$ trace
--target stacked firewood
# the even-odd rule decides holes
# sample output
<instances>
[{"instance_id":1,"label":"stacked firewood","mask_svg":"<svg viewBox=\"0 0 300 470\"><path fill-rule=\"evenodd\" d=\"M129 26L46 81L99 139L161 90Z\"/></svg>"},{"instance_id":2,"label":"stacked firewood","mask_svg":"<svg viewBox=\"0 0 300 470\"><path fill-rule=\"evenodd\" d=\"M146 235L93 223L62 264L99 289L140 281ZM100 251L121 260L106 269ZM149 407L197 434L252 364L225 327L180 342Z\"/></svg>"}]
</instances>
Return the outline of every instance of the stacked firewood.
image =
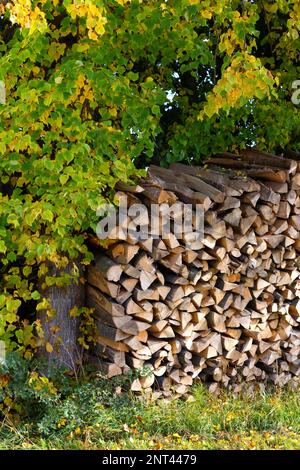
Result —
<instances>
[{"instance_id":1,"label":"stacked firewood","mask_svg":"<svg viewBox=\"0 0 300 470\"><path fill-rule=\"evenodd\" d=\"M144 372L132 382L132 391L147 391L154 387L165 396L175 393L184 393L197 377L208 383L210 390L215 391L221 386L232 387L236 391L268 381L281 386L289 382L296 383L300 373L300 273L299 264L300 238L300 164L295 161L248 149L240 155L222 154L206 160L203 167L196 167L174 164L168 169L151 166L146 177L136 188L120 183L118 195L121 199L126 195L129 206L140 203L149 208L151 204L158 204L157 219L170 206L177 202L176 209L171 215L170 230L166 233L163 224L158 222L160 237L149 236L141 239L141 232L148 221L146 213L132 218L126 214L125 220L130 230L126 234L119 225L109 237L114 241L105 251L95 247L95 261L88 269L87 300L88 306L93 308L98 330L97 342L94 353L99 369L110 377L134 369ZM192 213L199 203L204 211L204 237L196 238L194 233L184 233L181 238L175 235L176 218L185 210L186 204L192 205Z\"/></svg>"}]
</instances>

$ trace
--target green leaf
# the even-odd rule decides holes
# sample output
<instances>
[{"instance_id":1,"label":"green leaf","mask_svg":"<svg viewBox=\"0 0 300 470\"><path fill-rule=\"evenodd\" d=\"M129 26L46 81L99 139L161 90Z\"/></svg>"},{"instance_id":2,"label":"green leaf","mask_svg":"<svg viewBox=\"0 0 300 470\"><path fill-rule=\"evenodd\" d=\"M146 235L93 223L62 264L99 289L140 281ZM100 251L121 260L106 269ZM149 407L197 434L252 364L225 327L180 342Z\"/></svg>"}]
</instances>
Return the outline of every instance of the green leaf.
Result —
<instances>
[{"instance_id":1,"label":"green leaf","mask_svg":"<svg viewBox=\"0 0 300 470\"><path fill-rule=\"evenodd\" d=\"M40 298L41 297L39 292L38 291L34 291L33 293L32 291L31 298L35 300L39 300Z\"/></svg>"},{"instance_id":2,"label":"green leaf","mask_svg":"<svg viewBox=\"0 0 300 470\"><path fill-rule=\"evenodd\" d=\"M64 174L60 176L59 179L61 184L63 185L68 181L69 177L69 175Z\"/></svg>"},{"instance_id":3,"label":"green leaf","mask_svg":"<svg viewBox=\"0 0 300 470\"><path fill-rule=\"evenodd\" d=\"M0 253L4 253L5 254L7 250L5 243L3 240L0 240Z\"/></svg>"},{"instance_id":4,"label":"green leaf","mask_svg":"<svg viewBox=\"0 0 300 470\"><path fill-rule=\"evenodd\" d=\"M130 71L127 75L130 80L133 81L137 81L139 77L139 74L137 73L131 72Z\"/></svg>"},{"instance_id":5,"label":"green leaf","mask_svg":"<svg viewBox=\"0 0 300 470\"><path fill-rule=\"evenodd\" d=\"M51 210L47 209L48 210L43 211L42 216L43 219L47 221L52 222L53 220L53 212Z\"/></svg>"},{"instance_id":6,"label":"green leaf","mask_svg":"<svg viewBox=\"0 0 300 470\"><path fill-rule=\"evenodd\" d=\"M6 306L8 311L13 313L17 311L21 304L21 301L19 300L11 299L7 301Z\"/></svg>"},{"instance_id":7,"label":"green leaf","mask_svg":"<svg viewBox=\"0 0 300 470\"><path fill-rule=\"evenodd\" d=\"M159 116L161 114L160 111L160 107L157 105L153 105L155 106L152 106L151 110L153 114Z\"/></svg>"}]
</instances>

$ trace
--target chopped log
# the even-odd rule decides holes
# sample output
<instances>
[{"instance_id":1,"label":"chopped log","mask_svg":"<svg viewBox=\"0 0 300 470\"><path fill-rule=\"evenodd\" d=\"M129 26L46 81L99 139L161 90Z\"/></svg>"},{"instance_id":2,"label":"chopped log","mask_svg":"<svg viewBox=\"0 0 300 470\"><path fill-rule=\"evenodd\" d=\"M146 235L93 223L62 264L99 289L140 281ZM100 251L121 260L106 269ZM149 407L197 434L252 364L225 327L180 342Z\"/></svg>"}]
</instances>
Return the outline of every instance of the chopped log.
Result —
<instances>
[{"instance_id":1,"label":"chopped log","mask_svg":"<svg viewBox=\"0 0 300 470\"><path fill-rule=\"evenodd\" d=\"M132 260L139 250L139 246L127 244L128 243L119 243L108 249L107 253L112 259L121 264L129 264L131 260Z\"/></svg>"},{"instance_id":2,"label":"chopped log","mask_svg":"<svg viewBox=\"0 0 300 470\"><path fill-rule=\"evenodd\" d=\"M141 271L140 277L139 279L141 287L143 291L147 290L151 285L157 278L156 274L149 272L145 271Z\"/></svg>"},{"instance_id":3,"label":"chopped log","mask_svg":"<svg viewBox=\"0 0 300 470\"><path fill-rule=\"evenodd\" d=\"M117 366L121 368L125 366L125 355L124 351L119 351L114 349L110 347L104 343L98 341L95 346L94 351L96 356L104 359L108 361L109 362L116 364Z\"/></svg>"},{"instance_id":4,"label":"chopped log","mask_svg":"<svg viewBox=\"0 0 300 470\"><path fill-rule=\"evenodd\" d=\"M120 291L120 287L119 285L109 281L99 272L97 268L91 265L89 268L88 273L88 282L93 286L98 288L99 290L113 298L117 297Z\"/></svg>"},{"instance_id":5,"label":"chopped log","mask_svg":"<svg viewBox=\"0 0 300 470\"><path fill-rule=\"evenodd\" d=\"M140 273L140 271L135 267L129 264L126 264L124 268L124 273L128 275L127 276L134 278L139 279Z\"/></svg>"},{"instance_id":6,"label":"chopped log","mask_svg":"<svg viewBox=\"0 0 300 470\"><path fill-rule=\"evenodd\" d=\"M99 342L106 345L111 348L118 351L127 352L129 351L129 349L127 345L125 343L117 342L106 337L98 334L95 339L96 342Z\"/></svg>"},{"instance_id":7,"label":"chopped log","mask_svg":"<svg viewBox=\"0 0 300 470\"><path fill-rule=\"evenodd\" d=\"M138 281L138 279L132 278L127 278L120 281L122 286L124 287L127 292L132 292L136 285L137 285Z\"/></svg>"},{"instance_id":8,"label":"chopped log","mask_svg":"<svg viewBox=\"0 0 300 470\"><path fill-rule=\"evenodd\" d=\"M99 334L102 337L104 337L117 342L125 339L126 338L130 335L126 333L103 322L99 320L96 321Z\"/></svg>"},{"instance_id":9,"label":"chopped log","mask_svg":"<svg viewBox=\"0 0 300 470\"><path fill-rule=\"evenodd\" d=\"M102 275L104 277L109 281L119 282L117 281L119 281L122 274L122 266L119 264L114 263L111 259L106 256L102 255L97 255L94 262L95 267Z\"/></svg>"},{"instance_id":10,"label":"chopped log","mask_svg":"<svg viewBox=\"0 0 300 470\"><path fill-rule=\"evenodd\" d=\"M90 356L90 361L96 369L108 378L111 378L117 375L121 375L122 373L122 368L117 365L118 364L106 362L96 357Z\"/></svg>"},{"instance_id":11,"label":"chopped log","mask_svg":"<svg viewBox=\"0 0 300 470\"><path fill-rule=\"evenodd\" d=\"M124 304L128 299L131 295L131 292L125 289L123 289L121 288L116 298L116 301L120 304Z\"/></svg>"},{"instance_id":12,"label":"chopped log","mask_svg":"<svg viewBox=\"0 0 300 470\"><path fill-rule=\"evenodd\" d=\"M158 301L159 299L159 291L156 289L151 289L143 290L145 291L136 288L134 291L134 296L137 301L148 300L154 300Z\"/></svg>"},{"instance_id":13,"label":"chopped log","mask_svg":"<svg viewBox=\"0 0 300 470\"><path fill-rule=\"evenodd\" d=\"M97 304L104 310L112 316L122 316L125 314L125 310L123 306L118 304L108 297L105 296L100 290L93 287L89 285L87 285L87 297L88 307L89 305L89 301L93 301L95 306L95 304Z\"/></svg>"},{"instance_id":14,"label":"chopped log","mask_svg":"<svg viewBox=\"0 0 300 470\"><path fill-rule=\"evenodd\" d=\"M238 227L240 223L241 217L242 214L240 209L238 208L231 211L231 212L224 216L224 220L230 225L234 227Z\"/></svg>"},{"instance_id":15,"label":"chopped log","mask_svg":"<svg viewBox=\"0 0 300 470\"><path fill-rule=\"evenodd\" d=\"M151 325L147 323L140 321L138 321L131 319L124 324L119 327L122 332L128 334L126 335L130 335L135 336L144 331L148 329Z\"/></svg>"}]
</instances>

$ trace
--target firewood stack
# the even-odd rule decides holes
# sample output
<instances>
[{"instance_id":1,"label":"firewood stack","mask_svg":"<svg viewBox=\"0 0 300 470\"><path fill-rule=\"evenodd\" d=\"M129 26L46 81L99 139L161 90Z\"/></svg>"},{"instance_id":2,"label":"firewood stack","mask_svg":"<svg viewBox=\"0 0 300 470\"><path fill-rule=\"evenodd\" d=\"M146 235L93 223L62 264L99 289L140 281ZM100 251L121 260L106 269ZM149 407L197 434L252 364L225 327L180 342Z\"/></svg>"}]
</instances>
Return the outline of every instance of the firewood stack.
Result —
<instances>
[{"instance_id":1,"label":"firewood stack","mask_svg":"<svg viewBox=\"0 0 300 470\"><path fill-rule=\"evenodd\" d=\"M151 203L157 203L162 210L176 202L201 205L204 209L204 238L193 240L193 234L184 234L180 240L171 231L157 239L150 236L142 241L138 237L138 228L146 223L145 214L127 221L131 230L128 236L121 229L111 234L114 243L105 251L95 247L95 261L88 270L87 301L89 307L93 307L99 333L94 355L98 368L110 377L136 368L149 371L132 382L132 391L148 391L155 388L158 394L185 393L196 377L207 383L211 391L217 391L220 386L232 387L236 393L245 386L254 387L259 383L271 382L281 386L288 382L296 383L300 374L300 283L299 279L300 223L300 163L254 150L247 150L238 156L229 154L217 155L205 161L203 168L174 164L168 169L151 166L147 178L134 188L120 183L118 197L127 196L129 206L140 202L149 207ZM176 223L176 212L172 217Z\"/></svg>"}]
</instances>

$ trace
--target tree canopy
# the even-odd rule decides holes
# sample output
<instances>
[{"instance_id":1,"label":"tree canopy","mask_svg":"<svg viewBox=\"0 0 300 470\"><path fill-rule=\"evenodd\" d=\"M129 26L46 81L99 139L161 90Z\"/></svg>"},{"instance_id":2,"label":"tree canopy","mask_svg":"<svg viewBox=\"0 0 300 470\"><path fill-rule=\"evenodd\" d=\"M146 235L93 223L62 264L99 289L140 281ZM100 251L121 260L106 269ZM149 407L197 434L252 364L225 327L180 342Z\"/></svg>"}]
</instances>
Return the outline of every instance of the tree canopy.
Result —
<instances>
[{"instance_id":1,"label":"tree canopy","mask_svg":"<svg viewBox=\"0 0 300 470\"><path fill-rule=\"evenodd\" d=\"M24 320L23 305L35 309L39 298L35 281L47 273L46 261L50 260L59 266L81 254L83 262L89 263L90 256L84 242L84 233L95 228L97 205L113 198L115 183L120 180L127 182L136 178L151 161L163 165L176 161L199 162L202 157L226 150L233 151L253 145L273 152L300 151L300 110L291 100L293 81L300 79L300 0L166 0L154 1L130 0L19 0L0 2L0 79L6 86L6 100L0 106L0 335L11 346L25 350L36 347L31 332L39 325ZM47 282L65 282L49 278Z\"/></svg>"}]
</instances>

